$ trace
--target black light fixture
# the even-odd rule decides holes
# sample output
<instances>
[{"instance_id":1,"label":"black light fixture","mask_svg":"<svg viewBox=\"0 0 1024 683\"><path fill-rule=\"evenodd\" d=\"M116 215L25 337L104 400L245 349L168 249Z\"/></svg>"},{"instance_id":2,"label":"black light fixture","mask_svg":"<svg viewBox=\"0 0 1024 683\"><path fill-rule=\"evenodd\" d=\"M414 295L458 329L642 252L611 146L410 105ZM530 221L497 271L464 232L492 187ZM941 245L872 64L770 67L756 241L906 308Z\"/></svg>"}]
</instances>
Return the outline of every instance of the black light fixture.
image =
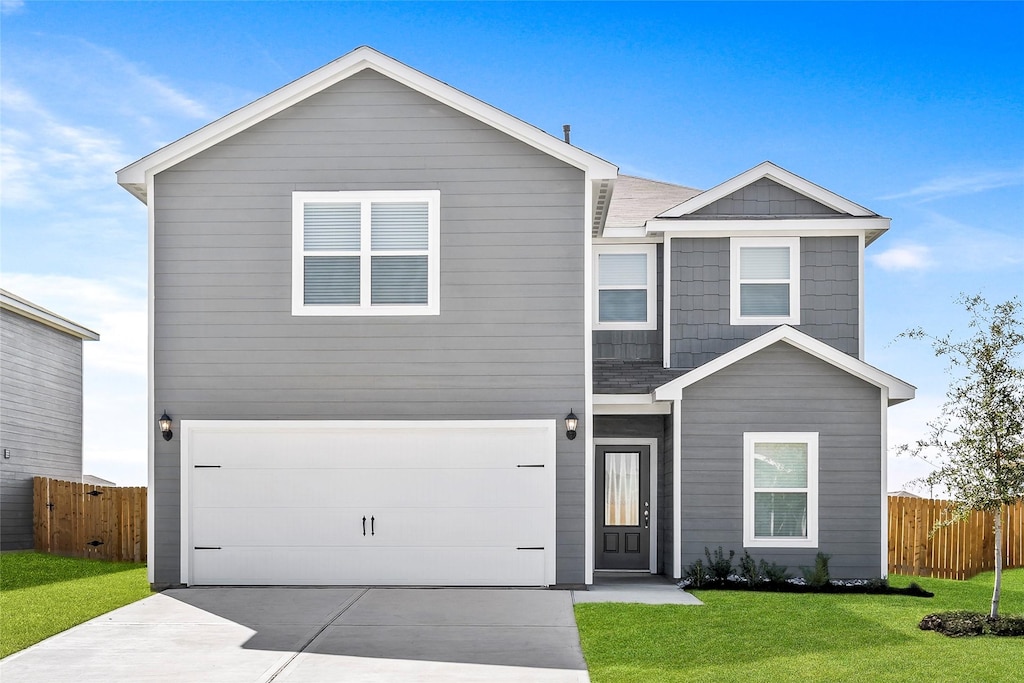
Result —
<instances>
[{"instance_id":1,"label":"black light fixture","mask_svg":"<svg viewBox=\"0 0 1024 683\"><path fill-rule=\"evenodd\" d=\"M570 412L565 418L566 435L569 440L574 440L577 434L578 418L571 409Z\"/></svg>"},{"instance_id":2,"label":"black light fixture","mask_svg":"<svg viewBox=\"0 0 1024 683\"><path fill-rule=\"evenodd\" d=\"M165 411L159 419L158 421L161 432L165 441L170 441L173 436L173 432L171 431L172 419L167 415Z\"/></svg>"}]
</instances>

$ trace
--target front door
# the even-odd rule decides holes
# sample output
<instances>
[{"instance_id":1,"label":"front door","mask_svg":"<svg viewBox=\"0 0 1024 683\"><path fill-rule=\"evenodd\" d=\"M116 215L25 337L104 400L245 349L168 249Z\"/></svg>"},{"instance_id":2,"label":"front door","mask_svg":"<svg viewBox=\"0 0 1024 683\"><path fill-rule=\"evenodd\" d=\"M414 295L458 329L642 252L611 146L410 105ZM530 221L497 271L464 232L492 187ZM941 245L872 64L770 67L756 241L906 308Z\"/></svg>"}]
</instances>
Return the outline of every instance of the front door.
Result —
<instances>
[{"instance_id":1,"label":"front door","mask_svg":"<svg viewBox=\"0 0 1024 683\"><path fill-rule=\"evenodd\" d=\"M617 446L596 446L595 480L596 484L595 499L595 531L595 569L645 570L650 568L650 525L651 521L650 488L650 446Z\"/></svg>"}]
</instances>

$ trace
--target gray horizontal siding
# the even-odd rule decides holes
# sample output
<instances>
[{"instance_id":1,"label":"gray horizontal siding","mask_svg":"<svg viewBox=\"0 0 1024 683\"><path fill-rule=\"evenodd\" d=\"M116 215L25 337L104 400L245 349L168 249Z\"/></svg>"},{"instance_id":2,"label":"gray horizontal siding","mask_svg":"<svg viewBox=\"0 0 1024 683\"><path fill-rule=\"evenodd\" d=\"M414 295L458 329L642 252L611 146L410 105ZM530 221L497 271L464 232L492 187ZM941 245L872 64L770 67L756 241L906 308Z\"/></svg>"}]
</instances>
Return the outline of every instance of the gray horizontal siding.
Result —
<instances>
[{"instance_id":1,"label":"gray horizontal siding","mask_svg":"<svg viewBox=\"0 0 1024 683\"><path fill-rule=\"evenodd\" d=\"M657 248L657 276L656 280L657 298L657 328L653 330L594 330L593 335L593 359L650 360L661 360L663 356L663 254L663 246L659 244Z\"/></svg>"},{"instance_id":2,"label":"gray horizontal siding","mask_svg":"<svg viewBox=\"0 0 1024 683\"><path fill-rule=\"evenodd\" d=\"M82 340L7 310L0 310L0 447L11 451L10 459L0 458L0 550L24 549L33 547L32 507L32 476L43 476L80 481L82 464Z\"/></svg>"},{"instance_id":3,"label":"gray horizontal siding","mask_svg":"<svg viewBox=\"0 0 1024 683\"><path fill-rule=\"evenodd\" d=\"M155 388L157 410L166 410L178 419L560 419L572 408L584 405L583 249L585 236L584 178L582 172L382 76L366 70L159 174L156 179ZM441 216L440 316L368 318L296 317L291 316L291 196L293 191L439 189ZM570 442L559 436L557 458L557 580L561 583L583 582L583 440ZM179 441L156 440L156 583L177 583L179 548Z\"/></svg>"},{"instance_id":4,"label":"gray horizontal siding","mask_svg":"<svg viewBox=\"0 0 1024 683\"><path fill-rule=\"evenodd\" d=\"M724 547L742 554L743 476L743 433L754 431L798 431L819 432L819 549L831 556L832 576L843 578L877 578L881 571L881 390L799 350L780 342L684 389L682 404L681 515L684 566L704 557L704 548ZM813 566L816 549L785 549L751 548L751 555L788 566L798 576L800 566ZM807 394L806 386L829 386L830 400Z\"/></svg>"},{"instance_id":5,"label":"gray horizontal siding","mask_svg":"<svg viewBox=\"0 0 1024 683\"><path fill-rule=\"evenodd\" d=\"M672 278L671 367L688 368L697 367L769 331L775 326L750 325L730 326L730 247L728 238L673 239ZM859 326L858 241L856 237L803 237L801 241L801 323L796 328L854 357L859 355Z\"/></svg>"}]
</instances>

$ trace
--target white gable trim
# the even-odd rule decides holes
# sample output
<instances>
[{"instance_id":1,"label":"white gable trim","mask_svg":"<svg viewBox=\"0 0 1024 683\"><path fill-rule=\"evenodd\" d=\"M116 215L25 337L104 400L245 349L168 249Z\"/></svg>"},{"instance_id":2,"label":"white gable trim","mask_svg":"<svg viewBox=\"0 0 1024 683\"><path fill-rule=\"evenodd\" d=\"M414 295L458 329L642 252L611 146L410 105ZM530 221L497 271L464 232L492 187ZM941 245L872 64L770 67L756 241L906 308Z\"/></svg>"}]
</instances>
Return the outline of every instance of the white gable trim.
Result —
<instances>
[{"instance_id":1,"label":"white gable trim","mask_svg":"<svg viewBox=\"0 0 1024 683\"><path fill-rule=\"evenodd\" d=\"M660 214L658 218L676 218L690 214L713 203L762 178L768 178L790 189L841 213L857 217L869 217L878 215L872 211L786 170L769 161L765 161L751 169Z\"/></svg>"},{"instance_id":2,"label":"white gable trim","mask_svg":"<svg viewBox=\"0 0 1024 683\"><path fill-rule=\"evenodd\" d=\"M4 290L0 290L0 309L7 310L71 336L86 340L99 340L99 334L81 325Z\"/></svg>"},{"instance_id":3,"label":"white gable trim","mask_svg":"<svg viewBox=\"0 0 1024 683\"><path fill-rule=\"evenodd\" d=\"M614 180L618 175L616 166L567 143L517 118L366 46L362 46L322 67L148 155L117 172L118 183L143 201L147 200L145 180L147 172L156 174L365 69L369 68L491 126L564 162L588 172L592 180Z\"/></svg>"},{"instance_id":4,"label":"white gable trim","mask_svg":"<svg viewBox=\"0 0 1024 683\"><path fill-rule=\"evenodd\" d=\"M835 348L787 325L782 325L655 389L653 393L655 400L680 400L683 389L773 344L782 341L795 347L888 392L888 406L915 398L915 387Z\"/></svg>"}]
</instances>

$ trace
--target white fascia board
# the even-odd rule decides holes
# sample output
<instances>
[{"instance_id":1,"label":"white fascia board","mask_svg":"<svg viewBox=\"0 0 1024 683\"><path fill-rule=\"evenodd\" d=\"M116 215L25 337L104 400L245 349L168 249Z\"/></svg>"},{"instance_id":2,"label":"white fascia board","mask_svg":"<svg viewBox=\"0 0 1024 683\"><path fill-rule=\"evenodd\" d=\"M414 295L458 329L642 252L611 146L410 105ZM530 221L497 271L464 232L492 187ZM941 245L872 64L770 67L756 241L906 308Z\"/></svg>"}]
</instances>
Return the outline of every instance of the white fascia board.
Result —
<instances>
[{"instance_id":1,"label":"white fascia board","mask_svg":"<svg viewBox=\"0 0 1024 683\"><path fill-rule=\"evenodd\" d=\"M890 228L891 219L883 217L852 218L848 217L830 218L720 218L668 220L652 219L646 223L647 233L670 233L674 236L697 237L733 236L803 236L856 235L872 232L882 233Z\"/></svg>"},{"instance_id":2,"label":"white fascia board","mask_svg":"<svg viewBox=\"0 0 1024 683\"><path fill-rule=\"evenodd\" d=\"M876 216L874 212L778 166L768 160L662 213L659 217L678 217L690 214L715 202L763 178L768 178L796 192L844 214L861 217Z\"/></svg>"},{"instance_id":3,"label":"white fascia board","mask_svg":"<svg viewBox=\"0 0 1024 683\"><path fill-rule=\"evenodd\" d=\"M671 413L671 404L667 402L655 402L651 393L643 394L594 394L593 399L593 414L598 415L665 415Z\"/></svg>"},{"instance_id":4,"label":"white fascia board","mask_svg":"<svg viewBox=\"0 0 1024 683\"><path fill-rule=\"evenodd\" d=\"M649 235L646 227L642 226L636 227L626 227L606 228L599 237L594 237L594 244L638 243L660 243L663 239L661 235Z\"/></svg>"},{"instance_id":5,"label":"white fascia board","mask_svg":"<svg viewBox=\"0 0 1024 683\"><path fill-rule=\"evenodd\" d=\"M154 175L365 69L370 68L542 151L570 165L588 172L590 180L616 179L618 170L615 165L569 144L515 117L408 66L369 47L363 46L168 145L116 172L119 183L138 197L144 185L147 172Z\"/></svg>"},{"instance_id":6,"label":"white fascia board","mask_svg":"<svg viewBox=\"0 0 1024 683\"><path fill-rule=\"evenodd\" d=\"M888 392L888 406L914 398L915 387L895 377L787 325L782 325L659 387L653 392L655 400L679 400L683 389L777 342L785 342L875 386L886 388Z\"/></svg>"},{"instance_id":7,"label":"white fascia board","mask_svg":"<svg viewBox=\"0 0 1024 683\"><path fill-rule=\"evenodd\" d=\"M0 308L7 310L40 323L63 333L85 340L99 340L99 334L81 325L4 290L0 290Z\"/></svg>"}]
</instances>

